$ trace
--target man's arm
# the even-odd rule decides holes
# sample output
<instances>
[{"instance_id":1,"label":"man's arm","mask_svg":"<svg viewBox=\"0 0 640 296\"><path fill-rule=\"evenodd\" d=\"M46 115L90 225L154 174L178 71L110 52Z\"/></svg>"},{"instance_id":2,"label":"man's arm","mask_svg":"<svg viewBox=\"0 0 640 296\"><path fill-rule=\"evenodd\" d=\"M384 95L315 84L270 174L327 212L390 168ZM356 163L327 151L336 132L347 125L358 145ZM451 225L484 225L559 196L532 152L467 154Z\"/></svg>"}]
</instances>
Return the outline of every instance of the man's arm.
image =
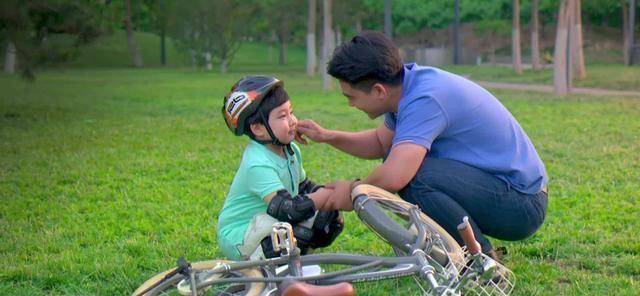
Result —
<instances>
[{"instance_id":1,"label":"man's arm","mask_svg":"<svg viewBox=\"0 0 640 296\"><path fill-rule=\"evenodd\" d=\"M302 134L308 137L315 142L326 143L344 152L357 157L367 159L373 159L382 158L386 152L390 147L394 132L390 130L382 123L378 128L357 132L349 132L334 130L328 130L323 128L319 125L311 120L303 120L298 123L298 131Z\"/></svg>"},{"instance_id":2,"label":"man's arm","mask_svg":"<svg viewBox=\"0 0 640 296\"><path fill-rule=\"evenodd\" d=\"M390 153L385 162L377 167L362 183L369 184L379 187L391 192L397 192L403 188L413 179L427 154L427 149L422 146L408 142L401 143L392 148Z\"/></svg>"}]
</instances>

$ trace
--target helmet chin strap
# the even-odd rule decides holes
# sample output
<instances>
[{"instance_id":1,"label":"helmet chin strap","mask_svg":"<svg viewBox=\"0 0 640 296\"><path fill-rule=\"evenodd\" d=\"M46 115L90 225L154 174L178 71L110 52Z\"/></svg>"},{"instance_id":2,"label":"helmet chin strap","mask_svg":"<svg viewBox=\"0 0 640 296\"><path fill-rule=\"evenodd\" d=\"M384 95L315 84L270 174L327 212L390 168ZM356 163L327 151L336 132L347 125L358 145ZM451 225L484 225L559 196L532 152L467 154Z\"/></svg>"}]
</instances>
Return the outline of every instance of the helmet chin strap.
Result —
<instances>
[{"instance_id":1,"label":"helmet chin strap","mask_svg":"<svg viewBox=\"0 0 640 296\"><path fill-rule=\"evenodd\" d=\"M284 146L288 154L292 156L294 155L294 152L290 144L285 144L279 141L277 137L274 134L268 122L268 117L264 115L262 108L257 108L259 109L258 111L262 119L265 124L264 125L268 133L272 140L271 141L267 140L260 140L254 139L258 142L262 144L271 144L279 146Z\"/></svg>"}]
</instances>

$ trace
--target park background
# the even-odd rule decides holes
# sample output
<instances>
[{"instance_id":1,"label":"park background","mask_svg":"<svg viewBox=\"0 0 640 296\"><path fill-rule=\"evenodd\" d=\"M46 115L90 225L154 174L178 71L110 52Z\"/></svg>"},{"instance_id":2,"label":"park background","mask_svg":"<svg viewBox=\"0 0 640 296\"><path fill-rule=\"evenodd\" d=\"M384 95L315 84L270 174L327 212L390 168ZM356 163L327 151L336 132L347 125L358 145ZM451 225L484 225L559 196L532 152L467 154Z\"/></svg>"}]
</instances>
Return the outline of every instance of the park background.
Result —
<instances>
[{"instance_id":1,"label":"park background","mask_svg":"<svg viewBox=\"0 0 640 296\"><path fill-rule=\"evenodd\" d=\"M507 246L508 254L503 261L517 276L515 295L635 295L640 288L640 204L640 76L638 40L637 5L635 0L432 0L266 1L204 0L21 1L9 0L0 3L0 42L4 66L0 81L0 295L127 295L149 276L173 266L180 255L192 261L221 257L215 234L216 219L247 140L230 135L220 114L222 98L233 83L246 74L271 74L283 79L299 118L311 118L329 128L352 130L375 127L379 123L348 107L335 81L324 75L326 57L334 47L363 29L385 31L400 47L405 60L438 66L487 86L519 121L538 149L550 176L550 202L546 222L532 238L518 242L493 241L496 246ZM379 162L354 159L320 144L301 147L308 176L320 182L366 176ZM392 250L362 225L353 213L346 213L346 232L326 251L392 255ZM419 292L411 280L398 280L355 286L364 295L411 295Z\"/></svg>"}]
</instances>

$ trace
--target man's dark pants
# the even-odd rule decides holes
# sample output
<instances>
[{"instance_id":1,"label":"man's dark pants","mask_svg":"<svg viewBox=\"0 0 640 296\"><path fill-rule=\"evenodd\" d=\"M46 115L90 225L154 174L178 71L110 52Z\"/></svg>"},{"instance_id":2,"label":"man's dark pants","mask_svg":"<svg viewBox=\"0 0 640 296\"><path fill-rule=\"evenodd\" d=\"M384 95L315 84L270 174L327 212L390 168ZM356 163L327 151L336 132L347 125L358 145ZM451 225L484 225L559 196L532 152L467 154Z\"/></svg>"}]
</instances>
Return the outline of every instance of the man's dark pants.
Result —
<instances>
[{"instance_id":1,"label":"man's dark pants","mask_svg":"<svg viewBox=\"0 0 640 296\"><path fill-rule=\"evenodd\" d=\"M400 196L407 201L418 205L425 213L439 224L461 244L462 242L456 228L464 216L468 216L477 240L481 244L483 252L487 252L493 249L485 235L504 240L519 240L529 237L538 229L545 219L547 207L547 193L541 192L534 194L527 194L516 191L504 181L477 168L452 160L431 158L427 157L414 177L408 185L399 192Z\"/></svg>"}]
</instances>

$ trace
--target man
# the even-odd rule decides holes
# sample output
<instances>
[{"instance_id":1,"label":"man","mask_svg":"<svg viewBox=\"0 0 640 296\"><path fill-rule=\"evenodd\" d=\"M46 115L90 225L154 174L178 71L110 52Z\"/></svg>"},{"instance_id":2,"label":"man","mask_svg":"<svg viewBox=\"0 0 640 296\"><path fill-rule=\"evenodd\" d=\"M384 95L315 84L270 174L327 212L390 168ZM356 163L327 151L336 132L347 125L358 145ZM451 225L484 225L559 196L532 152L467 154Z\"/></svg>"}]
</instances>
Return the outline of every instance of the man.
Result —
<instances>
[{"instance_id":1,"label":"man","mask_svg":"<svg viewBox=\"0 0 640 296\"><path fill-rule=\"evenodd\" d=\"M362 181L399 194L404 199L417 205L462 244L456 228L464 216L468 217L484 253L497 259L496 254L485 235L505 240L520 240L532 235L544 221L547 205L547 175L543 164L529 138L509 111L489 92L467 79L439 69L411 64L402 65L396 46L381 32L364 31L336 49L328 66L328 73L339 80L342 91L351 106L359 109L373 119L384 115L384 122L375 129L356 132L348 132L325 129L309 119L298 122L298 132L316 142L326 143L353 156L369 159L383 158L384 162ZM331 186L337 189L331 200L335 208L352 209L346 189L338 199L338 189L346 187L337 183Z\"/></svg>"}]
</instances>

